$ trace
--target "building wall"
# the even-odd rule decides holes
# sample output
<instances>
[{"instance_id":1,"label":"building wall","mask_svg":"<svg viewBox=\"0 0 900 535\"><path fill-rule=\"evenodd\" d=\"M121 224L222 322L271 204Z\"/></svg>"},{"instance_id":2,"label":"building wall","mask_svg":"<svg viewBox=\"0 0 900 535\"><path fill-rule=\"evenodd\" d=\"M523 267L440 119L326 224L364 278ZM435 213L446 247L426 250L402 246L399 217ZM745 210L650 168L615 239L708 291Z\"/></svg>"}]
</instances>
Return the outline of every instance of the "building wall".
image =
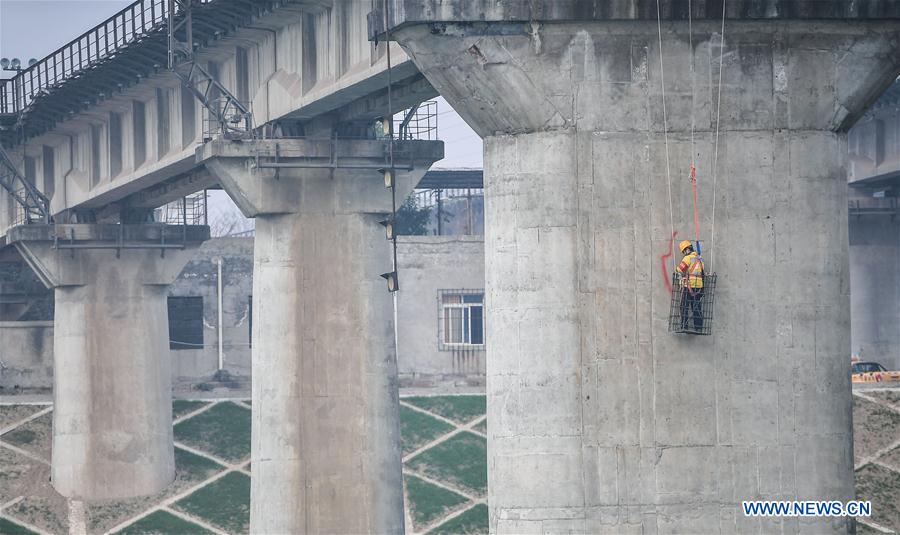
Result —
<instances>
[{"instance_id":1,"label":"building wall","mask_svg":"<svg viewBox=\"0 0 900 535\"><path fill-rule=\"evenodd\" d=\"M233 376L250 378L250 302L252 291L253 238L215 238L204 243L193 260L186 266L175 283L169 287L169 296L198 296L203 298L203 346L195 349L171 349L173 380L177 383L190 383L209 380L218 371L218 334L217 287L218 259L222 261L223 305L223 369Z\"/></svg>"},{"instance_id":2,"label":"building wall","mask_svg":"<svg viewBox=\"0 0 900 535\"><path fill-rule=\"evenodd\" d=\"M0 392L6 392L20 388L49 388L52 384L53 364L53 321L5 321L0 323Z\"/></svg>"},{"instance_id":3,"label":"building wall","mask_svg":"<svg viewBox=\"0 0 900 535\"><path fill-rule=\"evenodd\" d=\"M401 386L483 385L485 374L485 352L483 347L479 349L441 350L439 340L439 317L440 313L439 294L441 290L484 290L484 236L403 236L398 239L398 264L400 287L398 295L398 361Z\"/></svg>"}]
</instances>

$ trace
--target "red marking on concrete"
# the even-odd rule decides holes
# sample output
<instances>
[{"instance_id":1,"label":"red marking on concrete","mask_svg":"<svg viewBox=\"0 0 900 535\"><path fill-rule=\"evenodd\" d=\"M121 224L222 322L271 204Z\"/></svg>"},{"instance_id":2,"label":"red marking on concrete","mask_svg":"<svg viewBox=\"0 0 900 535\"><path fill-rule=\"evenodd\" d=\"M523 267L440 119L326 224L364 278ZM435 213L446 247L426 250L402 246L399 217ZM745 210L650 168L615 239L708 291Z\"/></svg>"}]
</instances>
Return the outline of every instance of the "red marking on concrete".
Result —
<instances>
[{"instance_id":1,"label":"red marking on concrete","mask_svg":"<svg viewBox=\"0 0 900 535\"><path fill-rule=\"evenodd\" d=\"M673 232L672 236L668 243L668 252L660 256L660 266L662 275L662 279L668 292L671 294L673 290L670 279L670 275L667 270L666 263L667 265L667 260L673 256L673 243L677 236L677 232Z\"/></svg>"}]
</instances>

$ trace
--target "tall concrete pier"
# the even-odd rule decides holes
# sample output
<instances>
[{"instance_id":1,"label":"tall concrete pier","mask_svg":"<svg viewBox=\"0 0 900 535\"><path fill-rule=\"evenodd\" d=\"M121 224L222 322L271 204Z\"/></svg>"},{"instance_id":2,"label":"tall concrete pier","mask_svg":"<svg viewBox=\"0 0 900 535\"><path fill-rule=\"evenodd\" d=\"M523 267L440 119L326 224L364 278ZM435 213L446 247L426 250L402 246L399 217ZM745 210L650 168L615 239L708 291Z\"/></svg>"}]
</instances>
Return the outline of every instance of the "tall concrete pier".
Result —
<instances>
[{"instance_id":1,"label":"tall concrete pier","mask_svg":"<svg viewBox=\"0 0 900 535\"><path fill-rule=\"evenodd\" d=\"M209 234L207 226L176 229L162 225L33 225L12 229L8 237L46 285L55 289L54 347L54 402L51 482L56 490L67 497L91 500L116 499L154 494L165 488L174 478L171 394L166 291L196 249ZM165 249L154 249L169 239Z\"/></svg>"},{"instance_id":2,"label":"tall concrete pier","mask_svg":"<svg viewBox=\"0 0 900 535\"><path fill-rule=\"evenodd\" d=\"M770 2L730 1L722 50L721 2L696 1L691 34L684 4L663 1L659 26L656 2L469 3L389 0L391 33L433 85L485 140L485 211L489 500L492 533L734 532L759 529L792 532L847 532L847 519L755 519L742 516L739 502L751 499L852 499L853 489L849 348L849 301L845 130L900 71L900 26L894 21L872 21L860 8L802 1L782 9ZM694 238L689 167L697 165L699 221L708 269L719 274L713 337L668 334L671 235ZM370 29L383 37L383 12L370 15Z\"/></svg>"},{"instance_id":3,"label":"tall concrete pier","mask_svg":"<svg viewBox=\"0 0 900 535\"><path fill-rule=\"evenodd\" d=\"M386 166L385 142L373 140L337 141L327 139L210 143L203 147L201 158L247 217L256 217L253 286L253 417L252 434L251 533L399 533L403 531L403 506L399 420L399 399L391 298L381 274L392 270L390 244L380 223L391 211L391 192L385 188L378 168ZM443 157L442 142L398 142L398 200L411 190L432 163Z\"/></svg>"}]
</instances>

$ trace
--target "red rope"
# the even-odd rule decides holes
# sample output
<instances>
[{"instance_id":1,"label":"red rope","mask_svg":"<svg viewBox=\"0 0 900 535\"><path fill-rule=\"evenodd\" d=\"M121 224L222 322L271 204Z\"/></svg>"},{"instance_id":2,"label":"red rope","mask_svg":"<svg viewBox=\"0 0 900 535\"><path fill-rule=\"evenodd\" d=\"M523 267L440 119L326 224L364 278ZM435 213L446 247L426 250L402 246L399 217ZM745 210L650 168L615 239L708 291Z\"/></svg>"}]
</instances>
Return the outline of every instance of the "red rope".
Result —
<instances>
[{"instance_id":1,"label":"red rope","mask_svg":"<svg viewBox=\"0 0 900 535\"><path fill-rule=\"evenodd\" d=\"M677 236L677 232L673 232L668 246L668 252L660 256L660 264L663 280L668 293L671 294L673 290L670 279L670 275L667 270L666 263L667 259L673 256L673 245L674 241Z\"/></svg>"}]
</instances>

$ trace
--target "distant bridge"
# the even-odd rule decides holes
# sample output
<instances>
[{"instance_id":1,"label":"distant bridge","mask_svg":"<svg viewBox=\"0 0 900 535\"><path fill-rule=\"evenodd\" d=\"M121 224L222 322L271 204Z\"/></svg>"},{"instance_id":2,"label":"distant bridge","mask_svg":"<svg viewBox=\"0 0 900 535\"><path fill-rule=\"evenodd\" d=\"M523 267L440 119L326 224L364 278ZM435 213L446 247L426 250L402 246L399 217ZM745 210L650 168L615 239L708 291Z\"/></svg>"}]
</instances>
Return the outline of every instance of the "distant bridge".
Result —
<instances>
[{"instance_id":1,"label":"distant bridge","mask_svg":"<svg viewBox=\"0 0 900 535\"><path fill-rule=\"evenodd\" d=\"M128 212L142 212L216 183L194 160L194 151L208 135L210 115L167 69L169 0L138 0L0 85L0 139L27 180L50 198L50 210L57 219L68 221L111 221L129 219ZM387 77L385 46L375 48L366 35L367 2L332 2L328 0L203 0L194 6L194 40L199 61L252 110L254 123L264 136L359 136L373 119L385 114ZM393 111L403 110L437 94L395 43L393 53ZM0 191L0 235L23 218L21 212Z\"/></svg>"}]
</instances>

